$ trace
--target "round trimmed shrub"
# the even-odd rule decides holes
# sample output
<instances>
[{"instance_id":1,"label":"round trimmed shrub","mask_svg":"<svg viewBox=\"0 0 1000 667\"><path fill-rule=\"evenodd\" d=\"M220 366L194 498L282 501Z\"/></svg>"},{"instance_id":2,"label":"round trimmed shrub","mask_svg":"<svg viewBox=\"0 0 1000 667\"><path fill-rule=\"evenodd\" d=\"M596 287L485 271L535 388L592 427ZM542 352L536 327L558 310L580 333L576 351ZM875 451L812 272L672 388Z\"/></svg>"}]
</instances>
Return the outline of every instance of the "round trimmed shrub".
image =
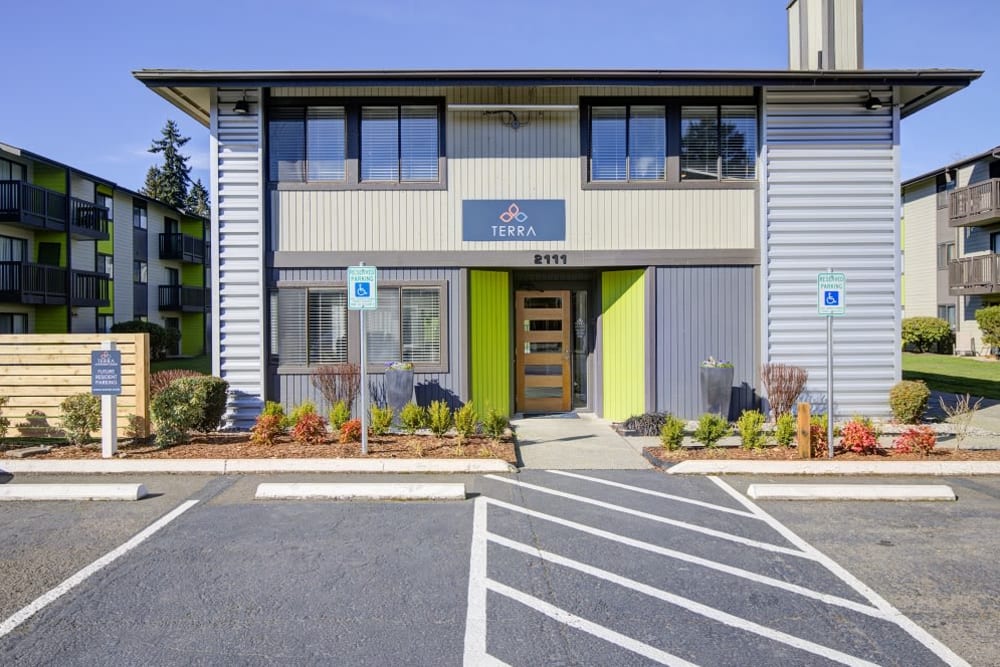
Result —
<instances>
[{"instance_id":1,"label":"round trimmed shrub","mask_svg":"<svg viewBox=\"0 0 1000 667\"><path fill-rule=\"evenodd\" d=\"M926 409L930 395L930 391L925 383L921 381L902 380L892 387L889 393L889 404L895 418L899 422L909 424L918 422Z\"/></svg>"},{"instance_id":2,"label":"round trimmed shrub","mask_svg":"<svg viewBox=\"0 0 1000 667\"><path fill-rule=\"evenodd\" d=\"M934 317L912 317L902 319L901 336L903 345L912 349L917 352L928 352L951 341L952 333L949 323L945 320Z\"/></svg>"},{"instance_id":3,"label":"round trimmed shrub","mask_svg":"<svg viewBox=\"0 0 1000 667\"><path fill-rule=\"evenodd\" d=\"M150 356L153 361L165 359L176 348L180 338L180 332L174 329L168 329L154 323L140 320L114 323L111 328L111 333L148 333L150 338Z\"/></svg>"}]
</instances>

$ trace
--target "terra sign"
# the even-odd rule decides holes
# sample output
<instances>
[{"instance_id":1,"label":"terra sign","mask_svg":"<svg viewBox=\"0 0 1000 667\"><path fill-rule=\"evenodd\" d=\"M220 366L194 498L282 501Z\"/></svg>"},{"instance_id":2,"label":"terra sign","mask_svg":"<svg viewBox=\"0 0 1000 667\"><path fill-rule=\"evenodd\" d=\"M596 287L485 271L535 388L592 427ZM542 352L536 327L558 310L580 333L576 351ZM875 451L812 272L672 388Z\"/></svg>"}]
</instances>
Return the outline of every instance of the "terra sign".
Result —
<instances>
[{"instance_id":1,"label":"terra sign","mask_svg":"<svg viewBox=\"0 0 1000 667\"><path fill-rule=\"evenodd\" d=\"M565 241L565 200L463 200L462 241Z\"/></svg>"}]
</instances>

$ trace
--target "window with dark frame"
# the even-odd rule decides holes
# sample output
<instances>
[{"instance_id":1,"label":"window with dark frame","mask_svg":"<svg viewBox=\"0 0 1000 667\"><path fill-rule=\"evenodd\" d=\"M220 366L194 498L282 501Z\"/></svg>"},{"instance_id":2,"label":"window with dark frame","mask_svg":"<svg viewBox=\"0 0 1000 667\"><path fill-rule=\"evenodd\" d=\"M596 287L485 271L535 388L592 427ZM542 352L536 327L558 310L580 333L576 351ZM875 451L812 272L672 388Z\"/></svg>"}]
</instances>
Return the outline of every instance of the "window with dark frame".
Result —
<instances>
[{"instance_id":1,"label":"window with dark frame","mask_svg":"<svg viewBox=\"0 0 1000 667\"><path fill-rule=\"evenodd\" d=\"M956 307L953 303L952 305L938 305L938 318L947 321L953 330L957 327L957 314Z\"/></svg>"},{"instance_id":2,"label":"window with dark frame","mask_svg":"<svg viewBox=\"0 0 1000 667\"><path fill-rule=\"evenodd\" d=\"M28 315L23 313L0 313L0 334L17 334L28 333Z\"/></svg>"},{"instance_id":3,"label":"window with dark frame","mask_svg":"<svg viewBox=\"0 0 1000 667\"><path fill-rule=\"evenodd\" d=\"M147 262L142 260L133 260L133 282L137 284L147 284L148 280L148 269Z\"/></svg>"},{"instance_id":4,"label":"window with dark frame","mask_svg":"<svg viewBox=\"0 0 1000 667\"><path fill-rule=\"evenodd\" d=\"M107 274L110 280L114 278L114 267L113 256L108 254L98 253L98 270Z\"/></svg>"},{"instance_id":5,"label":"window with dark frame","mask_svg":"<svg viewBox=\"0 0 1000 667\"><path fill-rule=\"evenodd\" d=\"M681 131L680 150L681 180L747 180L756 178L757 128L756 107L747 105L713 105L709 106L682 106L681 111Z\"/></svg>"},{"instance_id":6,"label":"window with dark frame","mask_svg":"<svg viewBox=\"0 0 1000 667\"><path fill-rule=\"evenodd\" d=\"M937 250L937 270L944 270L948 268L949 264L955 257L955 242L938 243Z\"/></svg>"},{"instance_id":7,"label":"window with dark frame","mask_svg":"<svg viewBox=\"0 0 1000 667\"><path fill-rule=\"evenodd\" d=\"M23 164L0 158L0 181L10 180L19 181L25 180L25 168Z\"/></svg>"},{"instance_id":8,"label":"window with dark frame","mask_svg":"<svg viewBox=\"0 0 1000 667\"><path fill-rule=\"evenodd\" d=\"M137 199L133 199L133 227L145 230L148 228L148 218L147 205L145 201Z\"/></svg>"},{"instance_id":9,"label":"window with dark frame","mask_svg":"<svg viewBox=\"0 0 1000 667\"><path fill-rule=\"evenodd\" d=\"M591 140L590 177L592 181L637 181L666 180L667 132L667 115L665 106L645 105L624 105L620 106L591 106Z\"/></svg>"},{"instance_id":10,"label":"window with dark frame","mask_svg":"<svg viewBox=\"0 0 1000 667\"><path fill-rule=\"evenodd\" d=\"M367 350L370 364L375 365L401 361L413 363L416 369L423 365L440 365L442 361L441 302L441 287L379 287L378 309L369 314L367 325Z\"/></svg>"},{"instance_id":11,"label":"window with dark frame","mask_svg":"<svg viewBox=\"0 0 1000 667\"><path fill-rule=\"evenodd\" d=\"M107 212L107 218L109 221L113 221L113 216L114 200L112 195L106 194L101 192L97 192L95 198L97 206L103 206Z\"/></svg>"},{"instance_id":12,"label":"window with dark frame","mask_svg":"<svg viewBox=\"0 0 1000 667\"><path fill-rule=\"evenodd\" d=\"M99 314L97 317L97 322L96 327L98 333L111 333L111 328L113 324L113 315Z\"/></svg>"}]
</instances>

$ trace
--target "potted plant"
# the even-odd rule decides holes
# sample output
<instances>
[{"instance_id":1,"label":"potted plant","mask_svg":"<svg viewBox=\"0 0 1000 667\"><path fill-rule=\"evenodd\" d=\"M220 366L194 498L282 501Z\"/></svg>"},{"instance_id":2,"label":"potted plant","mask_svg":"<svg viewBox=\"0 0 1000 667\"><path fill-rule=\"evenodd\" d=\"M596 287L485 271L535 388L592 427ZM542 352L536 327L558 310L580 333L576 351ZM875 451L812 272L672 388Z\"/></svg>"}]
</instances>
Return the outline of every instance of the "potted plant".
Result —
<instances>
[{"instance_id":1,"label":"potted plant","mask_svg":"<svg viewBox=\"0 0 1000 667\"><path fill-rule=\"evenodd\" d=\"M412 400L414 388L414 375L413 364L409 362L391 362L386 364L386 369L384 380L386 395L386 402L395 415L399 415L405 405Z\"/></svg>"},{"instance_id":2,"label":"potted plant","mask_svg":"<svg viewBox=\"0 0 1000 667\"><path fill-rule=\"evenodd\" d=\"M700 363L700 386L704 412L717 414L728 421L734 374L734 365L728 361L718 360L711 356Z\"/></svg>"}]
</instances>

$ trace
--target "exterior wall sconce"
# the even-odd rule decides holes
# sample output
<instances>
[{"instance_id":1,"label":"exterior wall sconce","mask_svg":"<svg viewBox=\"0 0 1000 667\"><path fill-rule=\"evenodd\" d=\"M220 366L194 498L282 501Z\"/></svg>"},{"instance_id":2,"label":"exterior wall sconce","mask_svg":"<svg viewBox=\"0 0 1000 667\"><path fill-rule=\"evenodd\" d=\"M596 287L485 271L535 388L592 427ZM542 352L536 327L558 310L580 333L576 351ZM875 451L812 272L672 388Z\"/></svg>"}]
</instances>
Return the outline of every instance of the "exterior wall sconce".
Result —
<instances>
[{"instance_id":1,"label":"exterior wall sconce","mask_svg":"<svg viewBox=\"0 0 1000 667\"><path fill-rule=\"evenodd\" d=\"M864 103L864 107L868 110L873 111L882 109L884 105L881 99L872 95L870 91L869 91L867 99Z\"/></svg>"},{"instance_id":2,"label":"exterior wall sconce","mask_svg":"<svg viewBox=\"0 0 1000 667\"><path fill-rule=\"evenodd\" d=\"M233 109L234 113L241 115L245 115L249 113L250 109L249 106L249 102L247 101L245 92L244 90L242 99L236 102Z\"/></svg>"}]
</instances>

